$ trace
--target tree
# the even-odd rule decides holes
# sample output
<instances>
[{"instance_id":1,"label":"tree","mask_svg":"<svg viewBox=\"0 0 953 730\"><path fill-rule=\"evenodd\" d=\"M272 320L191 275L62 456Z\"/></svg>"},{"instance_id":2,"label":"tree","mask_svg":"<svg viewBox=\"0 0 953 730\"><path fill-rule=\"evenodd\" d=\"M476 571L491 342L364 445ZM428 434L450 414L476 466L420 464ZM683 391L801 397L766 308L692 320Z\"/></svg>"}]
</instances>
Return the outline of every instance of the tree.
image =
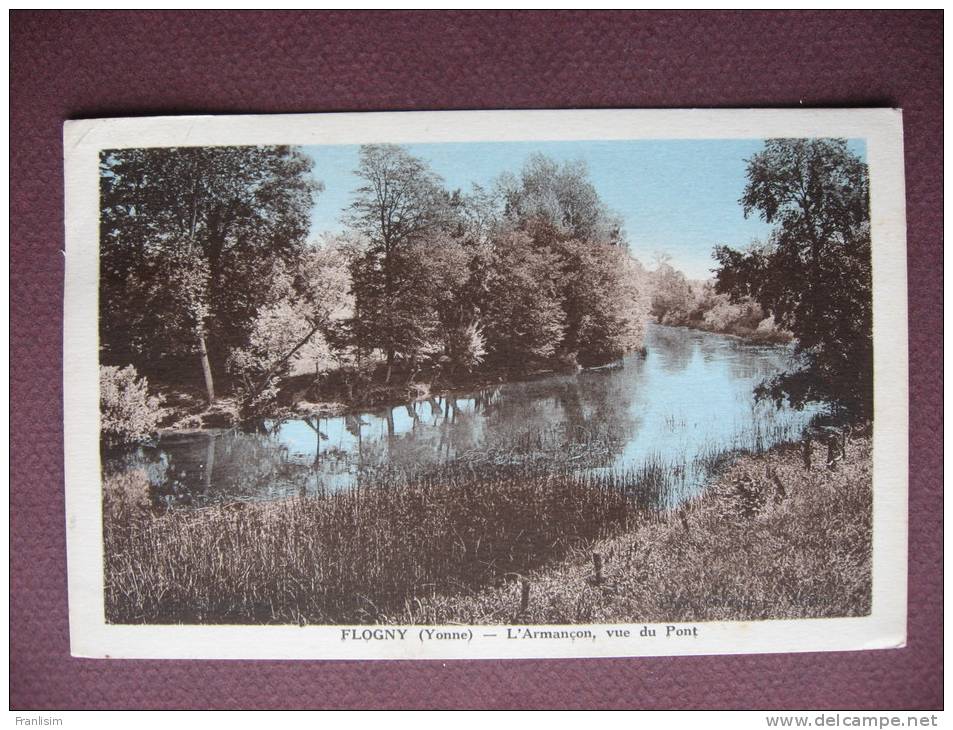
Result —
<instances>
[{"instance_id":1,"label":"tree","mask_svg":"<svg viewBox=\"0 0 953 730\"><path fill-rule=\"evenodd\" d=\"M104 444L112 446L143 442L152 438L165 414L160 396L151 395L147 379L139 377L134 367L130 365L123 368L112 366L100 366L100 427Z\"/></svg>"},{"instance_id":2,"label":"tree","mask_svg":"<svg viewBox=\"0 0 953 730\"><path fill-rule=\"evenodd\" d=\"M181 376L185 359L197 356L209 402L215 399L214 374L232 348L244 345L266 292L254 284L279 260L294 261L308 231L313 197L322 187L311 178L312 160L295 148L284 146L125 149L102 152L100 163L101 180L100 275L102 358L107 361L134 362L147 371Z\"/></svg>"},{"instance_id":3,"label":"tree","mask_svg":"<svg viewBox=\"0 0 953 730\"><path fill-rule=\"evenodd\" d=\"M431 336L435 345L439 347L439 354L446 357L454 367L472 368L480 362L482 357L480 328L477 322L477 304L471 284L474 260L481 248L467 242L467 238L443 234L426 243L417 244L416 256L419 262L421 293L428 299L424 305L434 313L436 326Z\"/></svg>"},{"instance_id":4,"label":"tree","mask_svg":"<svg viewBox=\"0 0 953 730\"><path fill-rule=\"evenodd\" d=\"M318 331L315 336L295 358L303 365L306 361L314 373L344 363L348 358L348 324L354 315L354 299L351 289L351 266L360 248L360 242L343 237L325 236L303 252L298 269L298 296L307 318L318 325Z\"/></svg>"},{"instance_id":5,"label":"tree","mask_svg":"<svg viewBox=\"0 0 953 730\"><path fill-rule=\"evenodd\" d=\"M424 283L418 280L420 245L447 228L450 199L437 175L431 171L426 163L396 145L366 145L361 148L359 168L355 171L362 181L344 221L367 239L368 245L352 266L353 288L355 299L354 334L360 350L380 349L386 356L388 382L396 355L414 359L430 337L434 323L423 289Z\"/></svg>"},{"instance_id":6,"label":"tree","mask_svg":"<svg viewBox=\"0 0 953 730\"><path fill-rule=\"evenodd\" d=\"M503 230L520 232L528 238L545 260L548 256L556 268L536 283L542 294L537 315L554 326L556 321L545 315L548 303L545 284L552 282L562 314L558 327L550 326L547 333L561 332L561 338L555 342L554 355L567 363L593 364L607 361L641 346L645 313L646 281L640 266L628 253L621 220L605 206L589 177L587 166L582 160L560 164L542 154L530 156L519 175L503 175L497 186L503 199ZM523 240L511 237L502 241L506 244ZM547 349L536 346L537 355Z\"/></svg>"},{"instance_id":7,"label":"tree","mask_svg":"<svg viewBox=\"0 0 953 730\"><path fill-rule=\"evenodd\" d=\"M656 257L661 262L651 275L652 287L651 314L659 323L669 325L685 325L689 323L690 316L695 304L695 296L690 283L682 272L673 268L664 258Z\"/></svg>"},{"instance_id":8,"label":"tree","mask_svg":"<svg viewBox=\"0 0 953 730\"><path fill-rule=\"evenodd\" d=\"M556 353L564 335L565 315L561 306L558 281L559 257L549 249L536 247L526 233L512 232L501 237L493 249L487 265L483 317L489 354L498 362L526 367L533 360L552 358Z\"/></svg>"},{"instance_id":9,"label":"tree","mask_svg":"<svg viewBox=\"0 0 953 730\"><path fill-rule=\"evenodd\" d=\"M565 334L560 346L564 361L588 365L602 364L639 348L642 344L645 320L649 309L648 292L650 288L647 274L638 262L622 247L606 244L586 243L573 240L562 243L557 249L561 258L561 286L563 307L566 317Z\"/></svg>"},{"instance_id":10,"label":"tree","mask_svg":"<svg viewBox=\"0 0 953 730\"><path fill-rule=\"evenodd\" d=\"M561 165L541 154L534 154L527 161L518 177L508 174L501 177L498 186L504 201L504 215L515 227L529 232L539 245L547 245L556 240L577 240L618 245L623 242L622 222L619 217L611 213L601 200L589 177L588 169L584 161L567 162Z\"/></svg>"},{"instance_id":11,"label":"tree","mask_svg":"<svg viewBox=\"0 0 953 730\"><path fill-rule=\"evenodd\" d=\"M732 302L728 296L723 294L716 294L713 300L705 303L711 305L701 315L701 326L712 331L733 334L740 336L752 337L761 324L765 319L762 308L755 301L748 299Z\"/></svg>"},{"instance_id":12,"label":"tree","mask_svg":"<svg viewBox=\"0 0 953 730\"><path fill-rule=\"evenodd\" d=\"M359 174L363 181L344 220L367 242L351 267L355 311L350 328L359 353L380 350L386 357L388 382L397 357L416 367L428 358L455 368L472 369L487 359L501 365L515 360L522 366L549 359L590 362L606 361L641 345L645 303L644 271L627 253L619 219L608 212L597 194L583 162L560 165L540 155L532 156L518 177L505 174L490 192L475 185L469 194L448 193L426 164L398 146L362 147Z\"/></svg>"},{"instance_id":13,"label":"tree","mask_svg":"<svg viewBox=\"0 0 953 730\"><path fill-rule=\"evenodd\" d=\"M764 149L747 161L747 184L740 202L746 216L757 212L766 222L776 224L770 241L742 252L721 245L714 250L719 266L716 288L737 302L750 295L781 327L794 333L802 366L764 385L760 392L777 400L786 398L799 407L810 401L826 401L844 413L858 418L871 415L873 407L872 304L868 166L849 150L846 141L834 139L775 139L766 141Z\"/></svg>"},{"instance_id":14,"label":"tree","mask_svg":"<svg viewBox=\"0 0 953 730\"><path fill-rule=\"evenodd\" d=\"M303 249L293 268L277 260L269 276L262 278L259 284L266 293L252 324L246 346L232 349L227 362L228 370L241 380L240 392L244 409L257 410L269 405L278 392L277 381L284 376L309 372L317 375L322 366L343 364L342 353L335 350L342 340L340 329L353 312L348 263L351 257L350 242L326 237Z\"/></svg>"}]
</instances>

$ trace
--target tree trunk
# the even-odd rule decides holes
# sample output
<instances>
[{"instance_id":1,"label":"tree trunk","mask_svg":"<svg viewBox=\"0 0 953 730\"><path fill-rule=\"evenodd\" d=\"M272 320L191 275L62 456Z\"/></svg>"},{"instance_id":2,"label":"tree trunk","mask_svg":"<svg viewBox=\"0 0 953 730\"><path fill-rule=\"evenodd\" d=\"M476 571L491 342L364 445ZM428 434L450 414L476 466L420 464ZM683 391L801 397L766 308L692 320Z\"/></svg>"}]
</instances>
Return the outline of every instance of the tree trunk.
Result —
<instances>
[{"instance_id":1,"label":"tree trunk","mask_svg":"<svg viewBox=\"0 0 953 730\"><path fill-rule=\"evenodd\" d=\"M810 435L806 435L803 442L802 455L805 470L810 470L812 465L812 459L813 447Z\"/></svg>"},{"instance_id":2,"label":"tree trunk","mask_svg":"<svg viewBox=\"0 0 953 730\"><path fill-rule=\"evenodd\" d=\"M207 433L207 444L204 480L204 494L207 495L211 494L213 472L215 465L215 445L216 441L213 433Z\"/></svg>"},{"instance_id":3,"label":"tree trunk","mask_svg":"<svg viewBox=\"0 0 953 730\"><path fill-rule=\"evenodd\" d=\"M394 350L388 350L386 358L387 369L385 379L385 384L389 384L391 378L394 359Z\"/></svg>"},{"instance_id":4,"label":"tree trunk","mask_svg":"<svg viewBox=\"0 0 953 730\"><path fill-rule=\"evenodd\" d=\"M204 378L207 394L208 401L210 405L215 401L215 396L213 378L209 360L204 331L200 328L197 333L198 345L199 352Z\"/></svg>"},{"instance_id":5,"label":"tree trunk","mask_svg":"<svg viewBox=\"0 0 953 730\"><path fill-rule=\"evenodd\" d=\"M290 350L281 356L275 361L252 391L245 398L246 402L252 401L267 385L270 380L278 371L281 366L286 362L311 339L318 330L320 326L319 324L313 324L312 329Z\"/></svg>"}]
</instances>

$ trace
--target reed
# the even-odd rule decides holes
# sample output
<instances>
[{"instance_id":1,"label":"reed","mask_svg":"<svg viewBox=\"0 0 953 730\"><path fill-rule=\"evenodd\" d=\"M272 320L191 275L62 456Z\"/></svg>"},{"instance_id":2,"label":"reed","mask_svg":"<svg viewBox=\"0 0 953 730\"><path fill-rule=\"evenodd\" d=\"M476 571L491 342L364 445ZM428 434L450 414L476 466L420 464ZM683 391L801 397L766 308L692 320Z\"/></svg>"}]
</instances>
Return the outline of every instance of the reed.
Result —
<instances>
[{"instance_id":1,"label":"reed","mask_svg":"<svg viewBox=\"0 0 953 730\"><path fill-rule=\"evenodd\" d=\"M159 509L150 502L145 474L133 471L107 476L103 483L106 619L114 623L474 623L522 620L539 622L688 620L861 614L869 607L870 513L869 438L852 447L851 459L830 472L821 463L805 471L800 447L787 446L760 453L757 432L733 451L705 450L690 463L670 463L656 456L634 470L578 469L570 462L543 464L505 460L450 464L425 470L396 467L378 470L347 491L266 502L240 502L185 509ZM700 474L714 482L702 495L688 500ZM600 554L597 580L593 580L593 553ZM521 592L533 585L530 606Z\"/></svg>"},{"instance_id":2,"label":"reed","mask_svg":"<svg viewBox=\"0 0 953 730\"><path fill-rule=\"evenodd\" d=\"M447 593L475 590L564 557L570 549L629 526L640 507L621 491L616 476L584 476L510 467L474 472L460 468L442 468L423 474L379 473L375 482L335 494L270 502L225 504L198 509L173 509L158 513L148 506L144 474L108 476L105 483L104 514L107 620L119 623L372 622L412 601Z\"/></svg>"},{"instance_id":3,"label":"reed","mask_svg":"<svg viewBox=\"0 0 953 730\"><path fill-rule=\"evenodd\" d=\"M585 549L573 549L562 562L528 573L533 589L532 599L520 614L520 622L533 624L684 622L862 616L870 612L872 543L871 441L868 435L852 442L846 458L831 469L820 459L807 469L798 445L778 446L762 454L739 454L722 468L703 494L674 510L645 517L619 533L596 541ZM389 620L404 624L508 623L519 600L517 585L513 582L465 595L442 595L408 606ZM601 566L593 567L592 555L602 555Z\"/></svg>"}]
</instances>

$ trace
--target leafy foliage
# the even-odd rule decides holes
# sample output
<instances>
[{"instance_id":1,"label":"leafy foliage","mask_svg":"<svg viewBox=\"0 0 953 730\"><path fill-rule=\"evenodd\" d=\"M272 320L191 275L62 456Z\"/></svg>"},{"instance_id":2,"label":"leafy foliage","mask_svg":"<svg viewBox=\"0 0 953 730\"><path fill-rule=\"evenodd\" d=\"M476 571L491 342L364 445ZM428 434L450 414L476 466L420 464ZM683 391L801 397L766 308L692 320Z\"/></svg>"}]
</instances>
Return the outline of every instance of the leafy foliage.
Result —
<instances>
[{"instance_id":1,"label":"leafy foliage","mask_svg":"<svg viewBox=\"0 0 953 730\"><path fill-rule=\"evenodd\" d=\"M691 320L691 316L696 304L696 298L689 281L682 272L675 269L666 262L659 265L653 273L652 278L653 292L651 304L651 313L661 324L680 325L686 324Z\"/></svg>"},{"instance_id":2,"label":"leafy foliage","mask_svg":"<svg viewBox=\"0 0 953 730\"><path fill-rule=\"evenodd\" d=\"M345 233L306 244L313 196L322 188L311 177L312 162L295 147L234 147L113 150L101 156L102 362L131 363L151 377L180 386L197 384L201 373L211 402L214 378L247 415L269 407L285 377L337 370L351 388L368 386L386 364L386 380L396 370L411 381L420 371L463 373L482 367L525 369L561 362L598 365L641 347L650 284L646 272L628 252L620 220L604 207L582 162L560 164L540 155L532 156L517 175L504 175L490 187L473 186L471 192L449 191L425 161L394 145L362 146L356 174L361 182L343 216Z\"/></svg>"},{"instance_id":3,"label":"leafy foliage","mask_svg":"<svg viewBox=\"0 0 953 730\"><path fill-rule=\"evenodd\" d=\"M717 276L717 291L728 294L734 303L750 296L781 326L795 334L803 368L786 374L765 385L763 394L778 400L787 398L795 405L826 399L854 417L873 413L872 298L868 173L866 165L849 150L844 139L783 139L767 141L763 150L748 161L748 182L741 200L746 216L757 212L766 222L776 224L770 242L741 252L722 246L714 250L720 266Z\"/></svg>"},{"instance_id":4,"label":"leafy foliage","mask_svg":"<svg viewBox=\"0 0 953 730\"><path fill-rule=\"evenodd\" d=\"M561 165L541 154L534 154L528 159L519 176L503 175L498 185L504 201L505 216L516 225L529 231L537 240L548 232L551 236L619 245L623 242L621 219L608 211L588 177L588 168L582 160Z\"/></svg>"},{"instance_id":5,"label":"leafy foliage","mask_svg":"<svg viewBox=\"0 0 953 730\"><path fill-rule=\"evenodd\" d=\"M148 440L154 435L158 426L164 415L161 396L150 395L147 378L139 377L134 367L130 365L123 368L108 366L100 366L100 426L104 442L109 445L133 444Z\"/></svg>"},{"instance_id":6,"label":"leafy foliage","mask_svg":"<svg viewBox=\"0 0 953 730\"><path fill-rule=\"evenodd\" d=\"M557 277L559 259L554 252L546 248L537 248L525 233L513 232L501 238L493 248L485 282L486 298L483 310L489 352L496 361L506 363L553 357L564 333L565 315L560 304Z\"/></svg>"},{"instance_id":7,"label":"leafy foliage","mask_svg":"<svg viewBox=\"0 0 953 730\"><path fill-rule=\"evenodd\" d=\"M367 243L350 267L355 306L351 329L356 346L364 353L383 352L389 371L396 361L409 362L413 370L424 361L445 359L455 368L471 369L484 360L498 366L528 367L535 362L560 359L590 363L607 361L640 347L647 304L645 273L626 251L620 222L602 204L582 163L560 165L540 155L531 157L519 175L503 175L492 191L476 186L469 195L443 190L441 181L426 164L398 146L375 145L363 147L358 175L364 181L344 219Z\"/></svg>"},{"instance_id":8,"label":"leafy foliage","mask_svg":"<svg viewBox=\"0 0 953 730\"><path fill-rule=\"evenodd\" d=\"M246 404L257 408L266 404L277 395L277 389L271 381L273 377L286 373L290 365L284 357L316 333L302 300L293 297L292 277L285 266L277 261L265 287L269 295L252 321L246 345L232 350L226 362L227 371L240 379L240 391Z\"/></svg>"},{"instance_id":9,"label":"leafy foliage","mask_svg":"<svg viewBox=\"0 0 953 730\"><path fill-rule=\"evenodd\" d=\"M256 284L277 260L292 264L308 231L311 203L320 186L310 176L312 161L295 148L276 146L126 149L107 151L101 155L100 295L102 359L106 362L132 362L145 372L182 381L191 372L198 372L198 354L207 340L212 369L220 372L229 349L245 345L254 321L268 293Z\"/></svg>"},{"instance_id":10,"label":"leafy foliage","mask_svg":"<svg viewBox=\"0 0 953 730\"><path fill-rule=\"evenodd\" d=\"M648 277L642 266L622 248L604 243L592 243L570 240L562 244L559 249L561 255L563 304L566 315L566 332L561 347L565 357L585 365L603 363L640 348L643 340L645 319L648 306Z\"/></svg>"},{"instance_id":11,"label":"leafy foliage","mask_svg":"<svg viewBox=\"0 0 953 730\"><path fill-rule=\"evenodd\" d=\"M368 351L378 348L384 352L390 367L398 355L414 361L429 340L435 321L426 301L426 294L417 279L421 245L448 225L448 197L440 184L440 180L423 161L394 145L369 145L362 147L357 174L365 183L357 189L346 219L350 226L366 238L368 245L352 264L353 289L355 300L354 334L359 348Z\"/></svg>"},{"instance_id":12,"label":"leafy foliage","mask_svg":"<svg viewBox=\"0 0 953 730\"><path fill-rule=\"evenodd\" d=\"M301 301L300 307L305 311L302 316L318 325L318 330L290 361L293 375L308 372L318 373L351 363L348 324L354 314L354 298L351 288L350 266L360 243L341 237L325 237L302 253L298 265L295 289L290 295Z\"/></svg>"},{"instance_id":13,"label":"leafy foliage","mask_svg":"<svg viewBox=\"0 0 953 730\"><path fill-rule=\"evenodd\" d=\"M713 281L692 281L666 263L662 263L650 276L653 291L651 312L659 323L674 326L684 326L707 331L736 336L755 341L777 343L790 342L792 334L779 327L772 316L766 314L761 306L751 298L744 295L733 300L726 294L717 292Z\"/></svg>"}]
</instances>

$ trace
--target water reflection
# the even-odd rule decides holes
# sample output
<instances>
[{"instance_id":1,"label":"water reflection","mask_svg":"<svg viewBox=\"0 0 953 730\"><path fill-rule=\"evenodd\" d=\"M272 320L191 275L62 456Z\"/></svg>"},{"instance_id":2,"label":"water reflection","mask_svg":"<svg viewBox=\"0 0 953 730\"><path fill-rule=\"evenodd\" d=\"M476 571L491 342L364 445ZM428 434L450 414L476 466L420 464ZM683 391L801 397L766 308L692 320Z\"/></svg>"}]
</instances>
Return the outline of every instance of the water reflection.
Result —
<instances>
[{"instance_id":1,"label":"water reflection","mask_svg":"<svg viewBox=\"0 0 953 730\"><path fill-rule=\"evenodd\" d=\"M593 471L638 469L649 463L667 465L676 484L670 485L674 501L694 493L705 478L705 455L798 437L814 412L798 412L755 403L752 390L757 383L791 364L788 347L750 345L733 338L653 325L647 329L647 356L628 356L618 367L499 385L464 395L439 395L393 407L336 417L260 423L255 430L164 436L158 445L107 458L107 469L144 468L159 497L168 502L199 504L226 498L265 499L291 495L311 495L348 488L385 470L401 473L453 462L473 467L515 463Z\"/></svg>"}]
</instances>

